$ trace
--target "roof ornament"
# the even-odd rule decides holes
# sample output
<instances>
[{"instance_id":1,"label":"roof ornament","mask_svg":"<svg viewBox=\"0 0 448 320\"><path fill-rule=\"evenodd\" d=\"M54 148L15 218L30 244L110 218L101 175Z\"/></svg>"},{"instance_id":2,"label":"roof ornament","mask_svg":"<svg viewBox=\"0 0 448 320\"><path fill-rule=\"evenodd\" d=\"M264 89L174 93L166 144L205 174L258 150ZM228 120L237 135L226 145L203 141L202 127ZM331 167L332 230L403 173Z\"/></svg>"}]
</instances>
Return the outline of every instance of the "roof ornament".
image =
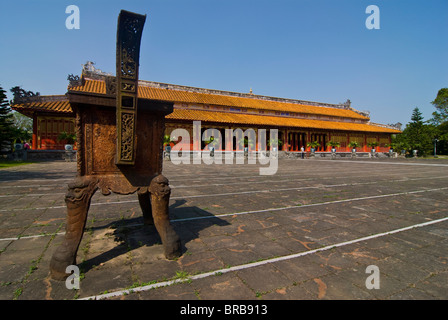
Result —
<instances>
[{"instance_id":1,"label":"roof ornament","mask_svg":"<svg viewBox=\"0 0 448 320\"><path fill-rule=\"evenodd\" d=\"M23 89L19 86L14 87L9 90L13 93L13 99L12 103L14 104L22 102L30 101L31 100L35 100L35 98L40 96L40 93L38 92L35 93L31 91L27 91Z\"/></svg>"},{"instance_id":2,"label":"roof ornament","mask_svg":"<svg viewBox=\"0 0 448 320\"><path fill-rule=\"evenodd\" d=\"M345 102L341 105L346 109L351 109L351 103L350 99L347 99L346 102Z\"/></svg>"},{"instance_id":3,"label":"roof ornament","mask_svg":"<svg viewBox=\"0 0 448 320\"><path fill-rule=\"evenodd\" d=\"M69 87L73 87L82 85L80 77L77 75L69 74L67 77L68 82L69 80Z\"/></svg>"},{"instance_id":4,"label":"roof ornament","mask_svg":"<svg viewBox=\"0 0 448 320\"><path fill-rule=\"evenodd\" d=\"M85 75L93 79L101 79L101 81L104 77L105 76L113 76L112 73L103 72L101 69L95 67L95 62L89 61L88 61L83 65L82 66L82 75Z\"/></svg>"},{"instance_id":5,"label":"roof ornament","mask_svg":"<svg viewBox=\"0 0 448 320\"><path fill-rule=\"evenodd\" d=\"M85 71L89 72L93 72L97 69L94 67L95 63L91 61L87 61L83 66L82 64L82 71L85 72Z\"/></svg>"},{"instance_id":6,"label":"roof ornament","mask_svg":"<svg viewBox=\"0 0 448 320\"><path fill-rule=\"evenodd\" d=\"M251 87L250 90L249 94L253 95L253 91Z\"/></svg>"}]
</instances>

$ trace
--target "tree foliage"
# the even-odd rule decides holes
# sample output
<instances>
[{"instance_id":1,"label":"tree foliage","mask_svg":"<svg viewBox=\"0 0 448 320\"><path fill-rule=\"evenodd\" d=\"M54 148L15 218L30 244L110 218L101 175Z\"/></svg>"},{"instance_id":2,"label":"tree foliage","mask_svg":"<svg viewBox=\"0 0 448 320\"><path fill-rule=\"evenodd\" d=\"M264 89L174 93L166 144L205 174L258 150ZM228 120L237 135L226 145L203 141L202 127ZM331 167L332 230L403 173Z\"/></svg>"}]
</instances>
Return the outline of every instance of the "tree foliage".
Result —
<instances>
[{"instance_id":1,"label":"tree foliage","mask_svg":"<svg viewBox=\"0 0 448 320\"><path fill-rule=\"evenodd\" d=\"M436 110L433 114L432 114L437 124L440 124L448 120L448 88L443 88L439 90L437 95L434 101L430 102L435 106Z\"/></svg>"},{"instance_id":2,"label":"tree foliage","mask_svg":"<svg viewBox=\"0 0 448 320\"><path fill-rule=\"evenodd\" d=\"M340 145L340 142L332 141L330 141L326 143L327 146L336 147L340 147L341 143Z\"/></svg>"},{"instance_id":3,"label":"tree foliage","mask_svg":"<svg viewBox=\"0 0 448 320\"><path fill-rule=\"evenodd\" d=\"M434 155L434 147L437 143L437 154L447 153L448 149L447 147L448 129L448 118L444 121L442 121L441 111L438 116L425 121L423 116L418 107L415 107L413 111L410 122L406 126L402 133L392 137L392 142L391 146L398 151L405 150L411 155L413 150L417 150L419 156Z\"/></svg>"},{"instance_id":4,"label":"tree foliage","mask_svg":"<svg viewBox=\"0 0 448 320\"><path fill-rule=\"evenodd\" d=\"M7 99L6 92L1 86L0 88L0 149L6 147L10 145L14 130L13 123L13 115Z\"/></svg>"},{"instance_id":5,"label":"tree foliage","mask_svg":"<svg viewBox=\"0 0 448 320\"><path fill-rule=\"evenodd\" d=\"M437 111L433 112L433 117L432 122L435 127L434 134L435 139L437 139L437 148L438 154L448 154L448 88L443 88L438 91L436 98L432 102Z\"/></svg>"},{"instance_id":6,"label":"tree foliage","mask_svg":"<svg viewBox=\"0 0 448 320\"><path fill-rule=\"evenodd\" d=\"M433 138L433 128L429 125L424 123L424 119L420 110L416 107L413 111L411 118L411 122L407 124L406 128L404 130L407 136L409 146L411 150L417 150L419 155L423 156L431 153L433 144L432 142Z\"/></svg>"},{"instance_id":7,"label":"tree foliage","mask_svg":"<svg viewBox=\"0 0 448 320\"><path fill-rule=\"evenodd\" d=\"M13 111L13 120L14 126L18 129L28 132L32 133L33 129L33 119L20 113L16 111Z\"/></svg>"},{"instance_id":8,"label":"tree foliage","mask_svg":"<svg viewBox=\"0 0 448 320\"><path fill-rule=\"evenodd\" d=\"M29 118L16 112L13 112L10 107L9 102L6 95L6 91L0 87L0 149L7 150L7 151L11 150L14 145L14 143L19 142L29 141L32 137L32 120Z\"/></svg>"}]
</instances>

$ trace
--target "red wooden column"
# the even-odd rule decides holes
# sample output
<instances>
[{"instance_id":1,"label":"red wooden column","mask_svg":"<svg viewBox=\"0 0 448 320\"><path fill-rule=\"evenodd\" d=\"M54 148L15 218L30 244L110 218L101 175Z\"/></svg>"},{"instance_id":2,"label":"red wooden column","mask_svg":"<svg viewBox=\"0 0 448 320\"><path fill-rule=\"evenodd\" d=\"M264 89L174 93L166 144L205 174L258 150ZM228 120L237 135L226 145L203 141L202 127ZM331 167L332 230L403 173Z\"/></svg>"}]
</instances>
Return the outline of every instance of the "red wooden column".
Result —
<instances>
[{"instance_id":1,"label":"red wooden column","mask_svg":"<svg viewBox=\"0 0 448 320\"><path fill-rule=\"evenodd\" d=\"M297 151L297 147L298 141L297 133L295 132L293 133L292 134L292 146L291 151Z\"/></svg>"},{"instance_id":2,"label":"red wooden column","mask_svg":"<svg viewBox=\"0 0 448 320\"><path fill-rule=\"evenodd\" d=\"M227 135L228 130L224 130L224 135L222 135L221 140L223 143L222 144L222 148L227 151L233 151L233 136ZM232 128L230 127L226 128L232 130Z\"/></svg>"},{"instance_id":3,"label":"red wooden column","mask_svg":"<svg viewBox=\"0 0 448 320\"><path fill-rule=\"evenodd\" d=\"M294 151L297 151L298 149L298 142L299 144L298 139L298 134L296 131L294 134Z\"/></svg>"},{"instance_id":4,"label":"red wooden column","mask_svg":"<svg viewBox=\"0 0 448 320\"><path fill-rule=\"evenodd\" d=\"M32 149L35 150L38 148L37 139L37 132L38 124L37 115L35 111L33 114L33 126L32 143Z\"/></svg>"},{"instance_id":5,"label":"red wooden column","mask_svg":"<svg viewBox=\"0 0 448 320\"><path fill-rule=\"evenodd\" d=\"M345 151L348 152L350 151L349 142L350 144L350 135L349 133L345 134L347 135L347 141Z\"/></svg>"},{"instance_id":6,"label":"red wooden column","mask_svg":"<svg viewBox=\"0 0 448 320\"><path fill-rule=\"evenodd\" d=\"M290 151L293 151L293 133L291 132L289 132L289 147Z\"/></svg>"},{"instance_id":7,"label":"red wooden column","mask_svg":"<svg viewBox=\"0 0 448 320\"><path fill-rule=\"evenodd\" d=\"M307 140L306 133L303 133L301 134L302 138L302 144L305 150L306 148Z\"/></svg>"},{"instance_id":8,"label":"red wooden column","mask_svg":"<svg viewBox=\"0 0 448 320\"><path fill-rule=\"evenodd\" d=\"M307 141L310 142L311 142L311 132L309 131L307 131ZM311 149L311 147L305 146L304 146L306 150L306 151L310 151Z\"/></svg>"}]
</instances>

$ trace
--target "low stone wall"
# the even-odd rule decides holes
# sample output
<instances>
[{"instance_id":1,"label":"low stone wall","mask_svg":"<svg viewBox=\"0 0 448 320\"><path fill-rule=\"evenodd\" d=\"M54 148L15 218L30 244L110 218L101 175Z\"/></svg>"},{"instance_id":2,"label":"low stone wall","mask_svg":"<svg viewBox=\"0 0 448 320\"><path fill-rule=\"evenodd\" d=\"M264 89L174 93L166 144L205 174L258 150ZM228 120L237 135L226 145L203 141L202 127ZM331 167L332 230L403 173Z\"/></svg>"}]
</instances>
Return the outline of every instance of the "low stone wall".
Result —
<instances>
[{"instance_id":1,"label":"low stone wall","mask_svg":"<svg viewBox=\"0 0 448 320\"><path fill-rule=\"evenodd\" d=\"M398 153L378 152L373 153L369 152L358 152L354 153L350 152L339 152L335 153L333 157L331 152L315 152L314 154L308 151L304 153L303 157L307 159L318 158L326 158L330 159L335 158L335 159L344 158L348 159L355 158L396 158ZM278 151L278 159L302 159L302 152L298 152ZM241 158L245 159L249 157L255 158L259 156L259 152L254 152L246 153L242 151L233 151L232 154L233 158ZM215 151L214 154L221 157L223 161L230 152L224 151ZM189 155L190 159L193 159L193 152L196 155L197 152L189 151L183 151ZM164 151L163 156L165 160L170 160L170 154ZM207 157L211 155L209 151L200 151L202 155L206 154ZM267 152L263 152L263 156L269 157L270 153L268 150ZM182 157L182 154L179 154L178 157Z\"/></svg>"},{"instance_id":2,"label":"low stone wall","mask_svg":"<svg viewBox=\"0 0 448 320\"><path fill-rule=\"evenodd\" d=\"M354 153L350 152L336 152L334 155L330 152L315 152L314 154L308 151L309 152L304 152L304 158L336 158L334 159L343 158L397 158L398 154L395 152L390 153L388 152L374 152L376 153L368 152L358 152ZM279 158L302 158L302 152L291 152L283 151L279 153Z\"/></svg>"},{"instance_id":3,"label":"low stone wall","mask_svg":"<svg viewBox=\"0 0 448 320\"><path fill-rule=\"evenodd\" d=\"M19 157L25 161L50 161L59 160L72 161L76 161L76 151L67 152L64 150L28 150L16 155L12 154L13 159L19 160Z\"/></svg>"}]
</instances>

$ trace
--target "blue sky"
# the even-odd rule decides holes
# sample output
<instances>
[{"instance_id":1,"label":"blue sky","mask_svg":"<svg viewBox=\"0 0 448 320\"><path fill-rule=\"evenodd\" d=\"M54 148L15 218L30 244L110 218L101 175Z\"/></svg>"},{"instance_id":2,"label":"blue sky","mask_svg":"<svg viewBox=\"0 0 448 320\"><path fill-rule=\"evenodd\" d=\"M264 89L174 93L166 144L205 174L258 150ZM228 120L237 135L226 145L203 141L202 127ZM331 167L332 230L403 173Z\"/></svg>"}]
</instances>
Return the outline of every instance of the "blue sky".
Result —
<instances>
[{"instance_id":1,"label":"blue sky","mask_svg":"<svg viewBox=\"0 0 448 320\"><path fill-rule=\"evenodd\" d=\"M11 87L19 85L26 90L37 91L44 95L66 93L68 74L80 74L82 65L87 61L95 61L96 67L115 74L115 45L117 17L121 9L148 15L143 33L140 64L140 79L229 91L248 92L252 88L255 94L332 103L339 103L351 99L353 108L371 111L371 121L382 123L408 123L413 109L418 106L428 120L435 108L430 104L440 88L448 87L448 0L442 0L289 0L165 0L127 1L107 0L76 1L50 0L33 1L15 0L0 3L0 86L9 91ZM80 12L80 30L68 30L65 25L67 5L78 5ZM368 30L364 24L368 16L365 12L368 5L377 5L380 10L380 30Z\"/></svg>"}]
</instances>

